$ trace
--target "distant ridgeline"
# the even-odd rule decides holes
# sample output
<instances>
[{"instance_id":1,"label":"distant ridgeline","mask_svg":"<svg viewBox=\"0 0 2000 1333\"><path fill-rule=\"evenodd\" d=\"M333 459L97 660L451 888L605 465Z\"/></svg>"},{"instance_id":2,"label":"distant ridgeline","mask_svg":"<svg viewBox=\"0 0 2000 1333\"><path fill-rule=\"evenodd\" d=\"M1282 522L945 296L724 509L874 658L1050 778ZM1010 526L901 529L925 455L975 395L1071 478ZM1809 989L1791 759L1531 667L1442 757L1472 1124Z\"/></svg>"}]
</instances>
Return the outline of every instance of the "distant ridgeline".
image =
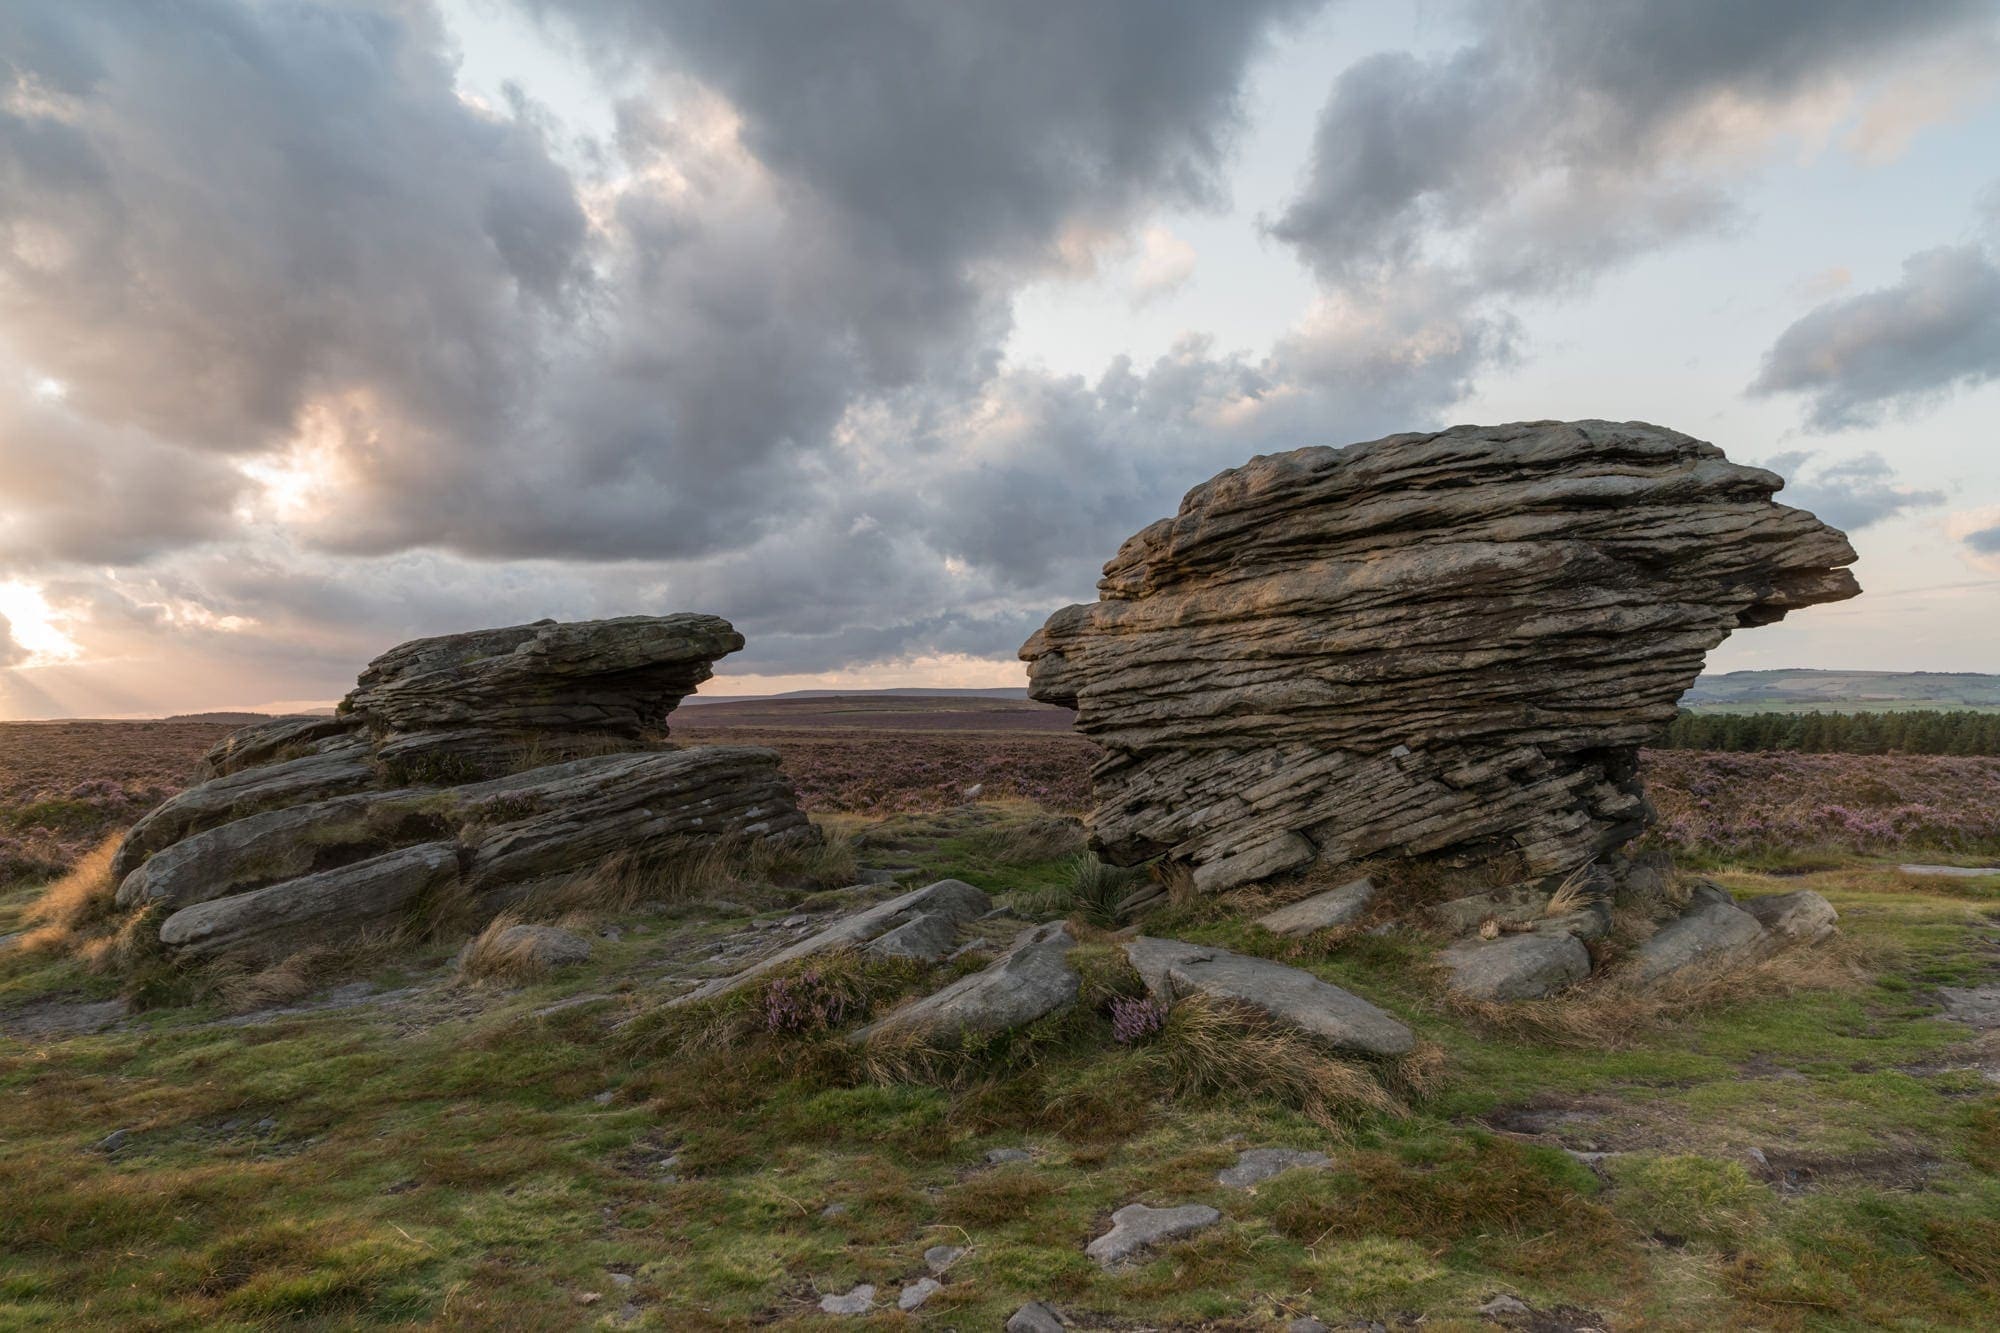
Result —
<instances>
[{"instance_id":1,"label":"distant ridgeline","mask_svg":"<svg viewBox=\"0 0 2000 1333\"><path fill-rule=\"evenodd\" d=\"M1784 751L1810 753L1881 754L1895 753L1972 756L2000 756L2000 711L1952 710L1909 708L1893 711L1861 712L1700 712L1683 709L1653 748L1743 752Z\"/></svg>"}]
</instances>

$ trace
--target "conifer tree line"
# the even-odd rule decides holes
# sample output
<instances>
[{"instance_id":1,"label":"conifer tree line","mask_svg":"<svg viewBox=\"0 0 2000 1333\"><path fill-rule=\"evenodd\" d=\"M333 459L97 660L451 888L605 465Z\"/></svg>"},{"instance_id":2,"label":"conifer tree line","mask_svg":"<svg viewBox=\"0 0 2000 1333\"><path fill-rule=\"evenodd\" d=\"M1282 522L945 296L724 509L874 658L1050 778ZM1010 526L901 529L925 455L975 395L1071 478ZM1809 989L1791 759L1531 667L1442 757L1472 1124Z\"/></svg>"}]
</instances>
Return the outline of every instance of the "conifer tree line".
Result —
<instances>
[{"instance_id":1,"label":"conifer tree line","mask_svg":"<svg viewBox=\"0 0 2000 1333\"><path fill-rule=\"evenodd\" d=\"M1724 714L1695 712L1683 709L1653 748L1737 752L1789 751L1807 753L1880 754L1898 753L1971 756L2000 756L2000 712L1925 709L1887 712L1837 712Z\"/></svg>"}]
</instances>

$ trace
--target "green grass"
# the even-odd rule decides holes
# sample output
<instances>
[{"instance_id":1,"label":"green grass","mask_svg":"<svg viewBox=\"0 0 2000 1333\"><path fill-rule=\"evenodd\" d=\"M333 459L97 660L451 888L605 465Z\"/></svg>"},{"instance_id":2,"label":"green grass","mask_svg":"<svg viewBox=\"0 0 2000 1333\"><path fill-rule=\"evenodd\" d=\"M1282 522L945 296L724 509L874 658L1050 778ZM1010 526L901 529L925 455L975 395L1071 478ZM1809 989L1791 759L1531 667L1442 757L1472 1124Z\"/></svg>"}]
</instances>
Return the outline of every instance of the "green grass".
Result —
<instances>
[{"instance_id":1,"label":"green grass","mask_svg":"<svg viewBox=\"0 0 2000 1333\"><path fill-rule=\"evenodd\" d=\"M113 1033L0 1044L0 1328L530 1328L610 1326L630 1300L639 1326L662 1329L904 1326L892 1300L932 1244L968 1247L923 1315L935 1327L995 1328L1026 1299L1164 1328L1266 1328L1306 1311L1329 1321L1425 1313L1430 1328L1481 1328L1474 1311L1497 1292L1600 1312L1617 1328L1981 1328L2000 1295L2000 1098L1967 1064L1981 1056L1966 1029L1936 1018L1936 986L1991 983L1994 905L1868 865L1842 864L1800 875L1722 874L1737 893L1819 888L1837 904L1869 974L1860 985L1711 1010L1617 1051L1524 1042L1491 1032L1441 1003L1413 936L1278 940L1204 903L1148 917L1145 928L1279 957L1360 992L1409 1021L1445 1061L1435 1087L1400 1090L1401 1112L1348 1107L1331 1123L1272 1094L1164 1080L1160 1047L1116 1047L1093 1009L944 1078L885 1083L827 1052L836 1036L751 1034L708 1049L668 1040L651 978L731 926L695 905L633 913L585 969L526 986L428 992L409 1008L348 1010L230 1027L213 1003L148 1011ZM1007 805L885 820L861 840L866 861L964 878L1013 903L1073 887L1074 851L1030 809ZM1121 1273L1101 1273L1081 1248L1131 1201L1213 1204L1223 1224ZM0 1005L112 989L59 960L0 955ZM1334 1163L1237 1192L1214 1181L1240 1147L1318 1147ZM893 1306L870 1322L822 1318L816 1297L867 1281ZM1119 989L1113 950L1092 944L1093 997ZM434 979L450 952L443 944L384 980ZM1536 1138L1509 1131L1524 1110L1567 1117ZM1751 1147L1799 1178L1773 1185L1752 1164ZM1029 1147L1031 1163L986 1167L993 1147ZM32 893L0 894L1 933ZM916 978L864 977L884 1001ZM557 999L594 993L608 999L537 1016ZM1557 1145L1612 1152L1595 1171ZM120 1127L133 1133L115 1154L92 1146Z\"/></svg>"}]
</instances>

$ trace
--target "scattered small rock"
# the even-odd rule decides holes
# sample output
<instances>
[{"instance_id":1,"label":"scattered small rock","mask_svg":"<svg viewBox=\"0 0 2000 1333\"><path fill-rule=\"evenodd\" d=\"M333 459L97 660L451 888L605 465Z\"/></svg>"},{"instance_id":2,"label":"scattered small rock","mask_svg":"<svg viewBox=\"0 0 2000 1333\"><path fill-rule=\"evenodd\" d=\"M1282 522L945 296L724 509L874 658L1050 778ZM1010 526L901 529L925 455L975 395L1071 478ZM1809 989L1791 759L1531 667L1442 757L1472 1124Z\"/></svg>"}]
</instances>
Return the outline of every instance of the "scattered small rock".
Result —
<instances>
[{"instance_id":1,"label":"scattered small rock","mask_svg":"<svg viewBox=\"0 0 2000 1333\"><path fill-rule=\"evenodd\" d=\"M966 1253L965 1248L946 1245L938 1245L925 1250L923 1257L926 1264L934 1274L941 1274L946 1271Z\"/></svg>"},{"instance_id":2,"label":"scattered small rock","mask_svg":"<svg viewBox=\"0 0 2000 1333\"><path fill-rule=\"evenodd\" d=\"M1123 943L1124 950L1154 998L1168 1004L1195 992L1215 999L1245 1003L1260 1010L1281 1025L1297 1029L1336 1048L1380 1055L1405 1055L1415 1048L1415 1036L1406 1025L1371 1003L1298 968L1213 947L1141 935Z\"/></svg>"},{"instance_id":3,"label":"scattered small rock","mask_svg":"<svg viewBox=\"0 0 2000 1333\"><path fill-rule=\"evenodd\" d=\"M1140 1204L1132 1204L1113 1212L1111 1230L1089 1243L1085 1252L1107 1270L1150 1247L1204 1230L1220 1221L1220 1212L1208 1205L1190 1204L1167 1208L1155 1208Z\"/></svg>"},{"instance_id":4,"label":"scattered small rock","mask_svg":"<svg viewBox=\"0 0 2000 1333\"><path fill-rule=\"evenodd\" d=\"M1439 953L1438 960L1453 971L1449 983L1451 990L1475 1000L1506 1001L1544 997L1588 976L1591 956L1583 944L1570 934L1548 935L1528 933L1509 935L1490 940L1466 940Z\"/></svg>"},{"instance_id":5,"label":"scattered small rock","mask_svg":"<svg viewBox=\"0 0 2000 1333\"><path fill-rule=\"evenodd\" d=\"M1532 1314L1532 1308L1528 1304L1509 1294L1502 1294L1493 1298L1479 1308L1479 1313L1490 1319L1499 1319L1505 1317L1518 1317Z\"/></svg>"},{"instance_id":6,"label":"scattered small rock","mask_svg":"<svg viewBox=\"0 0 2000 1333\"><path fill-rule=\"evenodd\" d=\"M850 1212L849 1204L836 1202L829 1204L820 1211L820 1218L830 1220L846 1216Z\"/></svg>"},{"instance_id":7,"label":"scattered small rock","mask_svg":"<svg viewBox=\"0 0 2000 1333\"><path fill-rule=\"evenodd\" d=\"M1352 923L1364 913L1375 896L1375 887L1370 879L1362 878L1352 882L1287 905L1257 919L1257 924L1279 935L1298 935Z\"/></svg>"},{"instance_id":8,"label":"scattered small rock","mask_svg":"<svg viewBox=\"0 0 2000 1333\"><path fill-rule=\"evenodd\" d=\"M1026 1149L1009 1147L989 1150L985 1155L986 1162L991 1165L1027 1162L1032 1160L1032 1153Z\"/></svg>"},{"instance_id":9,"label":"scattered small rock","mask_svg":"<svg viewBox=\"0 0 2000 1333\"><path fill-rule=\"evenodd\" d=\"M1064 1333L1064 1324L1051 1308L1042 1302L1031 1302L1017 1310L1009 1319L1004 1328L1004 1333Z\"/></svg>"},{"instance_id":10,"label":"scattered small rock","mask_svg":"<svg viewBox=\"0 0 2000 1333\"><path fill-rule=\"evenodd\" d=\"M860 1284L845 1294L825 1294L820 1298L819 1307L826 1314L857 1316L866 1314L873 1308L876 1288L869 1284Z\"/></svg>"},{"instance_id":11,"label":"scattered small rock","mask_svg":"<svg viewBox=\"0 0 2000 1333\"><path fill-rule=\"evenodd\" d=\"M1811 890L1800 890L1791 893L1757 896L1740 903L1742 910L1757 919L1774 938L1789 944L1806 944L1828 939L1837 932L1837 910L1821 895Z\"/></svg>"},{"instance_id":12,"label":"scattered small rock","mask_svg":"<svg viewBox=\"0 0 2000 1333\"><path fill-rule=\"evenodd\" d=\"M591 1100L598 1106L609 1106L615 1099L615 1090L608 1089L593 1096Z\"/></svg>"},{"instance_id":13,"label":"scattered small rock","mask_svg":"<svg viewBox=\"0 0 2000 1333\"><path fill-rule=\"evenodd\" d=\"M983 793L983 783L970 785L963 789L963 798L969 801L978 799Z\"/></svg>"},{"instance_id":14,"label":"scattered small rock","mask_svg":"<svg viewBox=\"0 0 2000 1333\"><path fill-rule=\"evenodd\" d=\"M1286 1326L1287 1333L1332 1333L1330 1326L1315 1317L1306 1316L1292 1319Z\"/></svg>"},{"instance_id":15,"label":"scattered small rock","mask_svg":"<svg viewBox=\"0 0 2000 1333\"><path fill-rule=\"evenodd\" d=\"M107 1153L112 1153L116 1151L129 1141L132 1135L130 1129L120 1128L107 1135L95 1145L96 1150Z\"/></svg>"},{"instance_id":16,"label":"scattered small rock","mask_svg":"<svg viewBox=\"0 0 2000 1333\"><path fill-rule=\"evenodd\" d=\"M621 1289L628 1288L633 1285L635 1280L633 1275L621 1272L611 1271L607 1275L612 1285Z\"/></svg>"},{"instance_id":17,"label":"scattered small rock","mask_svg":"<svg viewBox=\"0 0 2000 1333\"><path fill-rule=\"evenodd\" d=\"M1748 959L1763 945L1766 933L1757 918L1740 909L1733 901L1718 901L1699 885L1688 909L1649 938L1636 952L1635 971L1640 982L1657 982L1696 965Z\"/></svg>"},{"instance_id":18,"label":"scattered small rock","mask_svg":"<svg viewBox=\"0 0 2000 1333\"><path fill-rule=\"evenodd\" d=\"M1277 1174L1292 1169L1325 1167L1331 1160L1324 1154L1316 1151L1279 1148L1261 1148L1241 1151L1235 1164L1218 1173L1217 1182L1233 1188L1248 1189Z\"/></svg>"},{"instance_id":19,"label":"scattered small rock","mask_svg":"<svg viewBox=\"0 0 2000 1333\"><path fill-rule=\"evenodd\" d=\"M942 1284L933 1278L923 1277L903 1288L898 1298L898 1309L905 1312L916 1310L924 1304L933 1294L942 1289Z\"/></svg>"}]
</instances>

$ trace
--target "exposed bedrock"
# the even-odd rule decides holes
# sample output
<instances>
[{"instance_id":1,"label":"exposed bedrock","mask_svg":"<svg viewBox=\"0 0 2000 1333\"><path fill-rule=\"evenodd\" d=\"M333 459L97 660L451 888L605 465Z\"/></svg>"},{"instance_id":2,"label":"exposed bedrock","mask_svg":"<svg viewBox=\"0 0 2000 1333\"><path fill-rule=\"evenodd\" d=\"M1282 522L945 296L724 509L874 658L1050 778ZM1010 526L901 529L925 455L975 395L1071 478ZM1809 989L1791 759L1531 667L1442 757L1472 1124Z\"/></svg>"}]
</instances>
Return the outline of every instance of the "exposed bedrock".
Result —
<instances>
[{"instance_id":1,"label":"exposed bedrock","mask_svg":"<svg viewBox=\"0 0 2000 1333\"><path fill-rule=\"evenodd\" d=\"M1189 866L1198 889L1220 890L1320 861L1338 864L1384 853L1474 862L1512 855L1530 877L1568 870L1624 844L1651 818L1636 776L1637 749L1669 721L1708 652L1736 628L1773 622L1795 608L1856 596L1848 540L1810 514L1772 502L1778 475L1729 462L1715 446L1654 425L1584 421L1473 427L1259 457L1190 491L1177 514L1133 535L1105 567L1097 603L1061 609L1023 646L1033 698L1075 708L1077 729L1104 749L1094 779L1093 846L1110 862L1131 865L1160 855Z\"/></svg>"},{"instance_id":2,"label":"exposed bedrock","mask_svg":"<svg viewBox=\"0 0 2000 1333\"><path fill-rule=\"evenodd\" d=\"M335 718L281 718L233 733L203 757L204 781L157 807L132 828L113 860L118 906L155 913L162 942L186 953L277 953L306 943L335 942L408 913L446 889L487 915L535 889L621 857L637 868L695 845L757 841L805 845L819 841L773 751L740 745L666 749L660 740L666 715L742 638L713 616L678 615L531 625L414 641L376 659Z\"/></svg>"}]
</instances>

